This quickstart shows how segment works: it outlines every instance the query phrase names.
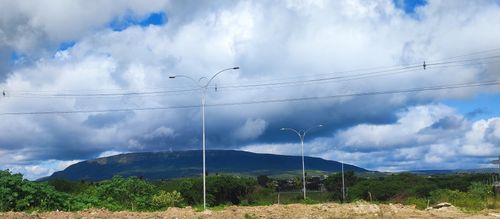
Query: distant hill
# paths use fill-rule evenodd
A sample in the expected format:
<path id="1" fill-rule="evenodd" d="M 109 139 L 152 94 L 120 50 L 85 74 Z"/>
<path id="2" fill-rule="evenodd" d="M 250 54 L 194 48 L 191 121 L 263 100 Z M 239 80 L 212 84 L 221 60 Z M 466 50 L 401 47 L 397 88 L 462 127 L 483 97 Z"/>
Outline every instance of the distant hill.
<path id="1" fill-rule="evenodd" d="M 445 170 L 417 170 L 407 171 L 410 173 L 422 175 L 432 175 L 447 174 L 451 174 L 470 173 L 499 173 L 498 168 L 482 168 L 480 169 L 465 169 Z"/>
<path id="2" fill-rule="evenodd" d="M 196 176 L 201 175 L 202 169 L 202 153 L 199 149 L 189 151 L 159 152 L 130 153 L 84 161 L 74 164 L 61 171 L 56 172 L 43 180 L 58 178 L 73 180 L 83 180 L 96 181 L 108 179 L 115 175 L 130 176 L 140 176 L 145 178 L 154 180 Z M 261 154 L 242 151 L 228 150 L 206 150 L 206 161 L 208 174 L 223 173 L 230 173 L 244 175 L 257 175 L 261 174 L 272 175 L 277 175 L 286 172 L 302 170 L 301 156 L 291 156 L 268 154 Z M 305 157 L 305 161 L 306 171 L 315 172 L 313 171 L 336 172 L 341 170 L 341 163 L 324 159 L 311 157 Z M 344 164 L 344 171 L 367 172 L 367 170 L 353 165 Z"/>

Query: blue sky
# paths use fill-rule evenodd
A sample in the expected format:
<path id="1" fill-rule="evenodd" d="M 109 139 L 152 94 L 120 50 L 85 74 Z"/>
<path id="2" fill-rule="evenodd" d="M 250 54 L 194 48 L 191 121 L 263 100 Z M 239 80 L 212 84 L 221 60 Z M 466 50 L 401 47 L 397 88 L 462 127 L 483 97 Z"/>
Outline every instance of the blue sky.
<path id="1" fill-rule="evenodd" d="M 464 115 L 469 115 L 473 117 L 471 119 L 477 120 L 489 118 L 493 116 L 500 116 L 500 95 L 496 94 L 479 94 L 481 95 L 476 95 L 470 98 L 464 99 L 458 99 L 446 100 L 442 102 L 447 105 L 457 109 L 460 113 Z"/>
<path id="2" fill-rule="evenodd" d="M 405 13 L 410 14 L 414 14 L 417 7 L 424 6 L 428 2 L 425 0 L 393 0 L 394 3 L 396 7 L 401 9 L 404 10 Z"/>
<path id="3" fill-rule="evenodd" d="M 0 101 L 0 169 L 10 169 L 32 179 L 44 176 L 81 160 L 127 152 L 199 149 L 201 144 L 199 103 L 200 93 L 190 81 L 182 78 L 169 79 L 169 75 L 187 75 L 194 78 L 208 77 L 225 68 L 239 66 L 240 70 L 228 71 L 216 77 L 207 94 L 207 149 L 233 149 L 267 153 L 299 155 L 297 136 L 280 131 L 281 127 L 302 128 L 324 123 L 322 128 L 311 132 L 306 138 L 306 155 L 347 162 L 369 169 L 384 171 L 396 171 L 420 169 L 457 169 L 491 167 L 488 162 L 500 153 L 500 89 L 498 85 L 475 85 L 487 81 L 499 82 L 500 30 L 500 6 L 498 1 L 412 1 L 392 0 L 366 1 L 301 1 L 265 2 L 243 1 L 155 1 L 146 5 L 141 1 L 87 4 L 83 0 L 67 2 L 40 2 L 28 4 L 8 0 L 1 8 L 0 29 L 0 88 L 7 93 Z M 418 92 L 397 92 L 410 89 L 429 90 Z M 434 89 L 437 85 L 446 87 L 463 86 L 459 88 Z M 420 66 L 425 60 L 428 66 L 425 70 Z"/>
<path id="4" fill-rule="evenodd" d="M 138 18 L 137 16 L 131 15 L 127 15 L 123 17 L 117 17 L 112 20 L 108 25 L 112 30 L 117 31 L 121 31 L 131 26 L 139 26 L 146 27 L 152 25 L 161 25 L 165 24 L 168 20 L 166 14 L 163 12 L 153 12 L 155 13 L 151 13 L 144 18 Z"/>

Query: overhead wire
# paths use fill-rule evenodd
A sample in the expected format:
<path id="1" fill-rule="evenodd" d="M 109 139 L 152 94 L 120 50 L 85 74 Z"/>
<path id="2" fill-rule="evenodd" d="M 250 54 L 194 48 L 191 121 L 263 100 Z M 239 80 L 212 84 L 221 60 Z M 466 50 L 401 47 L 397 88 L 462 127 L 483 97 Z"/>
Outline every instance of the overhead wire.
<path id="1" fill-rule="evenodd" d="M 218 89 L 254 87 L 263 87 L 283 84 L 304 83 L 327 80 L 336 80 L 340 78 L 354 77 L 366 74 L 374 74 L 384 72 L 395 71 L 422 67 L 422 64 L 409 64 L 411 65 L 403 66 L 397 65 L 382 67 L 362 68 L 354 70 L 321 74 L 317 74 L 316 76 L 323 75 L 340 75 L 354 72 L 367 71 L 365 73 L 343 76 L 336 76 L 325 78 L 290 81 L 282 81 L 284 78 L 272 80 L 268 80 L 268 84 L 263 82 L 250 84 L 219 84 Z M 38 96 L 69 97 L 82 97 L 123 96 L 143 95 L 145 96 L 150 95 L 189 92 L 197 91 L 197 88 L 192 89 L 177 89 L 173 90 L 157 89 L 148 89 L 148 91 L 133 91 L 117 93 L 80 93 L 63 93 L 49 94 L 54 92 L 52 91 L 39 91 L 35 90 L 31 91 L 17 91 L 15 90 L 9 91 L 11 97 L 28 96 Z M 440 65 L 455 63 L 476 61 L 488 59 L 499 58 L 500 55 L 461 60 L 457 60 L 444 62 L 442 61 L 463 57 L 500 51 L 500 47 L 499 49 L 491 49 L 443 59 L 438 60 L 442 62 L 433 61 L 427 62 L 427 66 Z M 294 78 L 305 78 L 301 76 L 289 78 L 287 80 Z M 280 80 L 282 82 L 269 83 L 269 82 Z M 90 91 L 104 91 L 105 89 L 99 90 L 87 90 Z M 86 91 L 84 90 L 72 90 L 75 91 Z M 48 94 L 39 94 L 41 93 L 50 93 Z M 305 77 L 310 78 L 311 75 Z M 121 89 L 113 89 L 116 91 Z"/>
<path id="2" fill-rule="evenodd" d="M 340 82 L 350 81 L 369 78 L 395 75 L 422 70 L 422 65 L 415 65 L 413 66 L 408 66 L 403 68 L 392 70 L 380 71 L 343 76 L 339 76 L 327 78 L 323 78 L 300 81 L 281 82 L 264 84 L 249 84 L 237 86 L 218 86 L 218 91 L 233 90 L 259 89 L 262 88 L 280 88 L 301 85 L 315 84 L 314 85 L 325 83 Z M 62 94 L 54 96 L 43 96 L 46 97 L 70 98 L 77 97 L 107 97 L 135 95 L 146 96 L 159 96 L 172 95 L 169 93 L 188 92 L 197 91 L 200 89 L 191 89 L 189 90 L 173 90 L 169 91 L 147 92 L 138 93 L 104 94 L 76 95 L 66 94 Z M 500 62 L 500 60 L 475 63 L 471 62 L 480 60 L 478 59 L 472 59 L 465 63 L 461 63 L 457 61 L 437 64 L 429 63 L 427 68 L 428 72 L 431 70 L 436 69 L 467 66 L 471 65 L 495 63 Z M 495 56 L 495 58 L 500 58 L 500 56 Z"/>
<path id="3" fill-rule="evenodd" d="M 216 87 L 220 90 L 229 89 L 242 89 L 256 87 L 284 87 L 285 84 L 290 86 L 312 84 L 327 81 L 339 81 L 337 82 L 362 79 L 367 78 L 385 76 L 417 71 L 422 69 L 422 65 L 412 65 L 410 66 L 402 67 L 369 72 L 365 72 L 356 74 L 335 76 L 331 77 L 310 79 L 306 80 L 288 81 L 269 83 L 232 85 L 228 86 L 220 85 Z M 195 89 L 171 90 L 165 90 L 142 92 L 111 93 L 82 93 L 78 94 L 70 93 L 46 94 L 29 93 L 21 94 L 12 94 L 11 97 L 32 98 L 46 98 L 44 97 L 53 98 L 69 98 L 90 97 L 88 98 L 97 97 L 110 97 L 133 96 L 161 96 L 179 93 L 184 93 L 197 91 L 201 88 L 193 88 Z M 454 67 L 450 64 L 459 64 L 454 66 L 473 64 L 473 62 L 484 60 L 488 60 L 500 58 L 500 55 L 491 56 L 471 59 L 432 63 L 427 63 L 428 68 L 434 68 L 442 66 L 445 67 Z"/>
<path id="4" fill-rule="evenodd" d="M 330 99 L 348 97 L 367 96 L 389 94 L 407 93 L 453 89 L 472 87 L 489 86 L 500 85 L 500 80 L 490 80 L 492 81 L 474 82 L 453 84 L 439 85 L 426 87 L 380 91 L 362 92 L 358 93 L 342 94 L 323 96 L 316 96 L 292 98 L 274 99 L 262 100 L 246 101 L 223 103 L 207 104 L 206 107 L 235 106 L 239 105 L 260 104 L 271 103 L 292 102 L 314 100 Z M 108 109 L 96 110 L 80 110 L 58 111 L 45 111 L 23 112 L 8 112 L 0 113 L 0 116 L 32 115 L 68 114 L 91 113 L 121 112 L 136 111 L 166 110 L 171 109 L 197 108 L 201 106 L 199 105 L 181 105 L 177 106 L 151 107 L 125 108 Z"/>

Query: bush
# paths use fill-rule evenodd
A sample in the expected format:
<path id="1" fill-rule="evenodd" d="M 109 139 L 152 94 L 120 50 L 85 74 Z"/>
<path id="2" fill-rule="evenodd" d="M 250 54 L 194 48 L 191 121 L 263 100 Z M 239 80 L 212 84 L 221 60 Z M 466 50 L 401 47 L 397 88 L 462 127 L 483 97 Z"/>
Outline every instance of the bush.
<path id="1" fill-rule="evenodd" d="M 105 181 L 96 187 L 95 195 L 100 199 L 101 206 L 112 210 L 126 210 L 128 209 L 133 211 L 138 210 L 148 210 L 152 208 L 150 201 L 155 190 L 152 184 L 136 177 L 130 177 L 126 179 L 120 176 L 114 176 L 111 180 Z"/>
<path id="2" fill-rule="evenodd" d="M 468 192 L 463 192 L 456 190 L 442 189 L 436 190 L 431 192 L 431 199 L 432 203 L 447 202 L 452 204 L 465 210 L 472 211 L 478 211 L 483 209 L 487 207 L 487 199 L 492 195 L 491 187 L 487 185 L 479 183 L 473 183 L 469 187 Z"/>
<path id="3" fill-rule="evenodd" d="M 174 190 L 175 191 L 169 192 L 162 191 L 158 194 L 153 196 L 152 198 L 152 202 L 156 207 L 161 208 L 176 207 L 180 207 L 180 206 L 183 201 L 183 199 L 180 193 Z"/>
<path id="4" fill-rule="evenodd" d="M 427 206 L 428 200 L 423 198 L 411 197 L 407 198 L 404 203 L 406 205 L 415 205 L 416 208 L 422 210 L 427 208 Z"/>
<path id="5" fill-rule="evenodd" d="M 68 210 L 69 201 L 68 203 L 69 194 L 58 192 L 51 186 L 46 183 L 32 182 L 25 180 L 21 174 L 12 174 L 8 171 L 0 171 L 0 211 L 24 211 L 39 210 L 43 211 L 56 210 Z"/>

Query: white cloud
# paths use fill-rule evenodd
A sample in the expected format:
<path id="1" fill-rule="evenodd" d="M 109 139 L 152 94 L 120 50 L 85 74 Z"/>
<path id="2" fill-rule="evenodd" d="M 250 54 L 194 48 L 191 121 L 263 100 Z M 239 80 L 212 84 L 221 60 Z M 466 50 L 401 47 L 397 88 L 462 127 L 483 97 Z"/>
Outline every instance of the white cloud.
<path id="1" fill-rule="evenodd" d="M 152 132 L 145 135 L 144 137 L 147 139 L 164 138 L 172 138 L 176 136 L 175 132 L 173 129 L 162 126 L 160 127 L 159 127 Z"/>
<path id="2" fill-rule="evenodd" d="M 240 150 L 257 153 L 279 154 L 286 155 L 300 155 L 301 153 L 300 144 L 286 143 L 284 144 L 258 144 L 245 146 L 240 148 Z"/>
<path id="3" fill-rule="evenodd" d="M 412 107 L 405 111 L 399 113 L 397 122 L 393 124 L 378 125 L 366 124 L 361 124 L 339 132 L 336 137 L 340 145 L 362 148 L 369 148 L 373 147 L 378 149 L 382 148 L 399 147 L 403 147 L 409 145 L 416 145 L 429 143 L 429 141 L 434 141 L 438 140 L 432 137 L 428 138 L 427 134 L 420 134 L 424 129 L 429 128 L 440 120 L 449 116 L 455 116 L 452 109 L 443 105 L 431 105 L 429 106 L 422 106 Z"/>
<path id="4" fill-rule="evenodd" d="M 313 156 L 340 161 L 340 160 L 373 170 L 386 171 L 397 171 L 417 169 L 464 169 L 484 167 L 492 167 L 488 163 L 490 159 L 500 154 L 500 148 L 492 139 L 487 137 L 489 133 L 494 133 L 498 131 L 497 123 L 500 118 L 492 118 L 487 120 L 469 121 L 450 107 L 443 105 L 422 105 L 409 108 L 396 114 L 398 118 L 393 124 L 361 124 L 350 127 L 335 133 L 332 137 L 322 137 L 306 143 L 305 150 L 305 156 Z M 300 155 L 300 147 L 287 144 L 251 144 L 241 148 L 242 150 L 261 153 L 272 153 L 292 155 Z"/>
<path id="5" fill-rule="evenodd" d="M 9 98 L 0 98 L 0 112 L 59 111 L 199 105 L 199 92 L 188 92 L 162 95 L 86 98 L 41 98 L 41 94 L 64 93 L 101 93 L 169 90 L 194 88 L 189 80 L 167 79 L 171 74 L 185 74 L 197 78 L 210 75 L 224 68 L 238 65 L 242 70 L 227 72 L 214 80 L 220 89 L 216 92 L 210 89 L 207 96 L 207 104 L 332 95 L 500 79 L 498 62 L 452 66 L 351 81 L 302 84 L 288 86 L 235 89 L 226 86 L 262 82 L 291 81 L 324 77 L 352 75 L 359 72 L 325 74 L 354 69 L 428 62 L 486 49 L 499 48 L 500 30 L 497 25 L 500 21 L 500 5 L 490 1 L 432 1 L 417 10 L 416 19 L 395 8 L 391 0 L 373 1 L 242 1 L 202 2 L 180 1 L 145 3 L 141 1 L 127 1 L 116 3 L 79 1 L 65 2 L 42 1 L 32 2 L 3 1 L 0 11 L 0 51 L 15 51 L 28 54 L 31 65 L 16 65 L 0 87 L 6 89 Z M 471 122 L 444 105 L 425 105 L 445 99 L 469 97 L 486 91 L 499 93 L 497 88 L 472 88 L 441 91 L 366 97 L 351 97 L 312 101 L 214 107 L 206 107 L 208 146 L 223 148 L 236 148 L 244 145 L 268 145 L 271 151 L 283 151 L 275 145 L 287 144 L 276 132 L 282 126 L 296 127 L 324 123 L 328 134 L 341 130 L 334 138 L 313 135 L 311 139 L 318 146 L 305 149 L 317 156 L 328 156 L 328 144 L 342 144 L 347 159 L 350 153 L 358 154 L 351 159 L 369 159 L 368 154 L 378 156 L 377 167 L 390 169 L 397 165 L 419 165 L 414 160 L 428 154 L 428 161 L 447 162 L 452 158 L 444 156 L 437 145 L 456 146 L 458 156 L 488 156 L 496 152 L 499 139 L 498 122 L 488 122 L 489 128 L 472 130 L 469 138 L 458 137 L 471 128 Z M 199 108 L 128 112 L 118 115 L 113 113 L 65 114 L 34 116 L 4 116 L 0 123 L 1 167 L 29 161 L 38 162 L 49 159 L 89 159 L 109 151 L 140 151 L 199 148 L 201 137 Z M 169 21 L 165 26 L 131 27 L 117 33 L 105 27 L 112 19 L 132 13 L 141 18 L 154 11 L 165 11 Z M 54 49 L 61 41 L 77 41 L 70 50 L 54 53 Z M 395 115 L 399 109 L 408 109 Z M 402 162 L 403 157 L 412 161 Z"/>
<path id="6" fill-rule="evenodd" d="M 249 139 L 255 139 L 264 133 L 265 130 L 268 125 L 266 121 L 261 119 L 254 119 L 248 118 L 242 126 L 235 131 L 234 136 L 238 139 L 248 140 Z"/>
<path id="7" fill-rule="evenodd" d="M 82 160 L 68 160 L 66 161 L 50 159 L 45 161 L 39 162 L 37 164 L 17 165 L 8 165 L 4 167 L 14 173 L 22 173 L 25 178 L 31 180 L 35 180 L 49 175 L 57 171 L 64 169 L 69 166 L 76 163 Z"/>
<path id="8" fill-rule="evenodd" d="M 124 153 L 125 152 L 121 151 L 109 150 L 111 151 L 106 151 L 98 155 L 97 158 L 107 157 L 116 155 Z"/>
<path id="9" fill-rule="evenodd" d="M 492 156 L 500 154 L 500 148 L 498 139 L 496 134 L 500 132 L 500 118 L 491 118 L 487 120 L 481 120 L 474 122 L 471 129 L 465 135 L 464 143 L 462 147 L 462 153 L 469 156 Z"/>

